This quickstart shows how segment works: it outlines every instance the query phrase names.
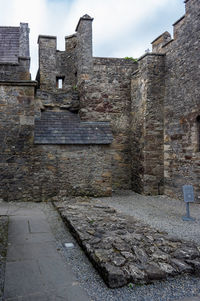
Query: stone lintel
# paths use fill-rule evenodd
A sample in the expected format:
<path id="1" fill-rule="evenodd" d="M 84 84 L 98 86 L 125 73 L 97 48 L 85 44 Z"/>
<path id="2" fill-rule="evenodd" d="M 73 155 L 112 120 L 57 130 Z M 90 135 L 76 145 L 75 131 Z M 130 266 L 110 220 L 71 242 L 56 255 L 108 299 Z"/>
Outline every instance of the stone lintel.
<path id="1" fill-rule="evenodd" d="M 84 16 L 80 18 L 76 28 L 75 31 L 77 32 L 78 31 L 78 27 L 79 27 L 81 21 L 93 21 L 94 19 L 95 18 L 91 18 L 89 15 L 85 14 Z"/>
<path id="2" fill-rule="evenodd" d="M 35 86 L 33 87 L 37 86 L 38 82 L 37 81 L 27 80 L 15 80 L 17 81 L 13 80 L 12 81 L 4 80 L 0 80 L 0 85 L 3 86 Z"/>
<path id="3" fill-rule="evenodd" d="M 38 38 L 38 42 L 39 44 L 39 40 L 42 39 L 57 39 L 57 37 L 55 36 L 43 35 L 39 35 Z"/>

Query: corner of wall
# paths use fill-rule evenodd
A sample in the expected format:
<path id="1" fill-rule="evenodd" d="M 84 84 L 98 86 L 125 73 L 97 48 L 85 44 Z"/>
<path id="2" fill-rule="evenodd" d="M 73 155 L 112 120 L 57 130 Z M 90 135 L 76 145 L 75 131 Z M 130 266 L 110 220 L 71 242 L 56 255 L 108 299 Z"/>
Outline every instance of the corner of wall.
<path id="1" fill-rule="evenodd" d="M 163 145 L 164 115 L 164 96 L 165 56 L 160 54 L 147 54 L 139 62 L 139 69 L 132 79 L 132 89 L 131 93 L 132 97 L 132 124 L 131 128 L 132 134 L 132 173 L 133 189 L 140 193 L 155 195 L 156 194 L 162 194 L 164 186 Z"/>

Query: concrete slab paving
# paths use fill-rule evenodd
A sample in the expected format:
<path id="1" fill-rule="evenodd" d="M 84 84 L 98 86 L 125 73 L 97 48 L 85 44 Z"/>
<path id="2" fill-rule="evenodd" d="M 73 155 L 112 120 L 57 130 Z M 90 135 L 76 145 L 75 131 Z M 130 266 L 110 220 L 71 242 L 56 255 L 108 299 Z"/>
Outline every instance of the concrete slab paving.
<path id="1" fill-rule="evenodd" d="M 77 282 L 75 277 L 73 275 L 71 268 L 67 265 L 64 269 L 63 267 L 63 263 L 62 261 L 58 261 L 57 258 L 51 258 L 43 258 L 38 260 L 38 264 L 40 271 L 41 275 L 45 278 L 45 275 L 48 275 L 48 278 L 46 280 L 46 285 L 50 291 L 50 289 L 56 289 L 56 287 L 65 286 L 69 287 L 73 287 L 77 286 Z"/>
<path id="2" fill-rule="evenodd" d="M 16 244 L 33 243 L 41 243 L 55 241 L 55 237 L 50 232 L 48 233 L 24 233 L 16 235 L 10 234 L 10 243 L 15 245 Z"/>
<path id="3" fill-rule="evenodd" d="M 45 283 L 44 285 L 43 279 L 40 272 L 39 267 L 36 260 L 22 260 L 24 261 L 8 262 L 6 264 L 6 272 L 5 279 L 4 296 L 5 300 L 8 298 L 15 298 L 19 296 L 23 296 L 29 294 L 42 291 L 44 288 Z"/>
<path id="4" fill-rule="evenodd" d="M 49 225 L 46 221 L 45 218 L 39 217 L 38 216 L 34 217 L 28 218 L 28 222 L 29 228 L 30 233 L 46 233 L 51 232 Z"/>
<path id="5" fill-rule="evenodd" d="M 9 205 L 4 203 L 2 204 L 0 201 L 0 215 L 8 215 Z"/>
<path id="6" fill-rule="evenodd" d="M 21 216 L 30 216 L 28 217 L 37 216 L 43 216 L 45 219 L 45 214 L 41 211 L 39 206 L 36 206 L 39 204 L 30 203 L 30 207 L 29 205 L 28 207 L 26 203 L 9 203 L 8 214 L 10 216 L 16 216 L 20 217 Z"/>
<path id="7" fill-rule="evenodd" d="M 11 298 L 6 299 L 6 301 L 28 301 L 26 300 L 31 301 L 49 301 L 48 297 L 45 292 L 45 294 L 41 293 L 43 294 L 37 293 L 36 294 L 26 295 L 25 297 L 21 297 Z"/>
<path id="8" fill-rule="evenodd" d="M 83 301 L 90 300 L 85 291 L 80 286 L 70 267 L 65 261 L 60 253 L 50 227 L 45 217 L 44 213 L 39 211 L 36 205 L 15 204 L 11 204 L 8 211 L 10 221 L 9 230 L 7 258 L 5 275 L 4 296 L 5 301 L 25 300 L 32 301 L 58 300 Z"/>
<path id="9" fill-rule="evenodd" d="M 21 297 L 9 298 L 5 300 L 7 301 L 58 301 L 62 300 L 67 301 L 85 301 L 84 296 L 81 296 L 79 288 L 77 291 L 75 286 L 73 287 L 66 286 L 62 286 L 57 290 L 50 290 L 45 292 L 41 292 L 32 294 L 24 295 L 26 296 Z"/>
<path id="10" fill-rule="evenodd" d="M 41 243 L 31 243 L 11 244 L 9 246 L 7 254 L 7 260 L 10 261 L 24 260 L 42 258 L 48 257 L 57 258 L 60 256 L 56 248 L 56 246 L 55 242 L 43 242 Z"/>
<path id="11" fill-rule="evenodd" d="M 18 216 L 10 216 L 9 219 L 9 226 L 8 233 L 10 238 L 10 234 L 11 235 L 15 236 L 23 234 L 29 234 L 29 231 L 28 222 L 27 218 Z"/>

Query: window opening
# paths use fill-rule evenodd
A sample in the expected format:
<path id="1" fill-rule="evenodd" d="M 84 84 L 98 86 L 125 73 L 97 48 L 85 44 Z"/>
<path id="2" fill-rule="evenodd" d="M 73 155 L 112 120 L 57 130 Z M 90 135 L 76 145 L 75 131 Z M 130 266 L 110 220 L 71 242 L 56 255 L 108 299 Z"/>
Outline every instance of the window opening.
<path id="1" fill-rule="evenodd" d="M 63 89 L 64 77 L 57 77 L 56 80 L 56 88 L 61 89 Z"/>

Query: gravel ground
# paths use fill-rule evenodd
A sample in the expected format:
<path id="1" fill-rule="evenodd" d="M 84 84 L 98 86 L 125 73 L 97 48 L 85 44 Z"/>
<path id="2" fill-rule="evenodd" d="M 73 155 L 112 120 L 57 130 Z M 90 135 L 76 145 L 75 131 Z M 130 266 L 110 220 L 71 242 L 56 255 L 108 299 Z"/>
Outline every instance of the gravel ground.
<path id="1" fill-rule="evenodd" d="M 163 301 L 182 300 L 187 297 L 196 296 L 200 296 L 200 278 L 189 276 L 179 277 L 165 281 L 158 281 L 153 284 L 147 285 L 132 285 L 117 289 L 110 289 L 106 286 L 101 278 L 89 261 L 72 236 L 66 228 L 59 215 L 51 203 L 18 203 L 18 205 L 15 203 L 16 210 L 18 206 L 26 208 L 27 206 L 31 208 L 36 206 L 43 210 L 45 214 L 57 241 L 58 246 L 67 263 L 70 264 L 80 284 L 87 292 L 90 297 L 90 301 L 130 301 L 134 300 L 139 301 Z M 197 235 L 199 238 L 199 215 L 200 205 L 194 203 L 191 209 L 191 215 L 197 218 L 196 223 L 183 223 L 180 218 L 184 213 L 184 207 L 181 202 L 172 200 L 165 197 L 146 197 L 138 195 L 132 192 L 122 192 L 110 198 L 102 198 L 101 200 L 125 213 L 132 214 L 134 209 L 134 216 L 153 226 L 169 232 L 171 228 L 172 234 L 176 236 L 184 235 L 189 239 L 190 237 L 197 242 L 200 242 L 200 239 L 194 239 Z M 67 242 L 74 242 L 74 248 L 67 249 L 62 245 Z M 172 229 L 176 224 L 176 231 Z M 197 232 L 195 227 L 198 227 Z M 183 208 L 179 208 L 179 203 L 181 207 Z"/>
<path id="2" fill-rule="evenodd" d="M 112 198 L 99 198 L 102 202 L 113 207 L 119 211 L 128 215 L 130 215 L 159 230 L 168 232 L 169 236 L 176 237 L 190 241 L 193 241 L 200 245 L 200 204 L 194 203 L 190 204 L 190 216 L 196 219 L 194 222 L 187 222 L 182 220 L 182 216 L 186 215 L 186 206 L 184 201 L 179 200 L 175 200 L 165 196 L 143 196 L 131 191 L 121 191 L 115 194 L 114 194 Z"/>

